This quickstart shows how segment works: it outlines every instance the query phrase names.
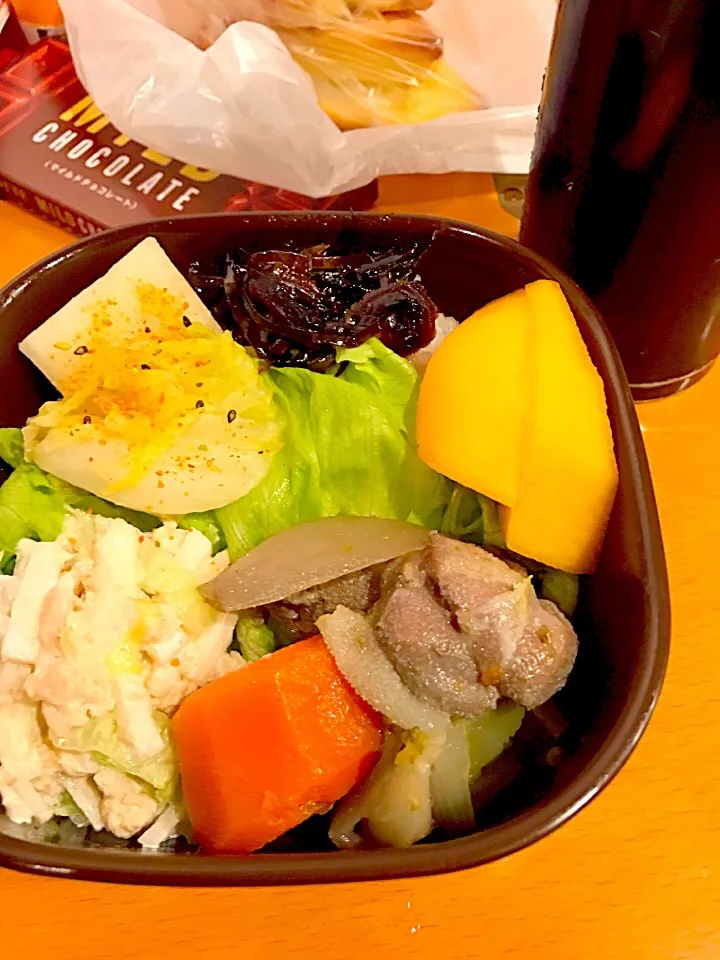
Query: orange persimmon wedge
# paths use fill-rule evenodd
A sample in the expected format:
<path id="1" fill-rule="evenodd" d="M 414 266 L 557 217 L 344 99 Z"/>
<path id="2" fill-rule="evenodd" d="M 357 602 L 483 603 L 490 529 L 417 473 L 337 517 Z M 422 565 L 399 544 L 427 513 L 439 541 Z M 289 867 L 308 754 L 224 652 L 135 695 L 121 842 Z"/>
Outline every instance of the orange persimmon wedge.
<path id="1" fill-rule="evenodd" d="M 522 382 L 527 334 L 527 312 L 525 292 L 521 290 L 486 305 L 468 318 L 441 343 L 429 363 L 419 391 L 416 431 L 419 457 L 429 466 L 453 480 L 507 505 L 514 503 L 517 493 L 520 452 L 520 433 L 527 404 Z"/>
<path id="2" fill-rule="evenodd" d="M 378 757 L 383 737 L 382 720 L 347 684 L 321 637 L 314 637 L 275 652 L 201 688 L 184 702 L 171 722 L 180 765 L 183 790 L 196 840 L 205 848 L 220 853 L 245 853 L 257 850 L 315 813 L 328 808 L 367 776 Z"/>
<path id="3" fill-rule="evenodd" d="M 591 573 L 596 565 L 618 485 L 618 474 L 611 427 L 608 415 L 603 381 L 593 364 L 570 307 L 558 283 L 542 279 L 524 288 L 528 307 L 527 376 L 523 387 L 530 399 L 520 436 L 520 468 L 516 498 L 510 509 L 500 510 L 507 546 L 517 553 L 571 573 Z"/>
<path id="4" fill-rule="evenodd" d="M 417 437 L 419 457 L 438 472 L 499 502 L 507 546 L 518 554 L 572 573 L 592 573 L 598 558 L 618 484 L 618 473 L 602 378 L 594 367 L 571 309 L 558 282 L 541 279 L 480 309 L 446 337 L 430 360 L 418 394 Z"/>

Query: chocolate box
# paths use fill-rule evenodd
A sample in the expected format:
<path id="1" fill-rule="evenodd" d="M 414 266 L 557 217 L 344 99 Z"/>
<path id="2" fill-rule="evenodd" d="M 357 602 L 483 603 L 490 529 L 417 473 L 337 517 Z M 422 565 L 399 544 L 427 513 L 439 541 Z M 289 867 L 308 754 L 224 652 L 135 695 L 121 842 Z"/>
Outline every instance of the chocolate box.
<path id="1" fill-rule="evenodd" d="M 288 191 L 238 179 L 177 161 L 131 140 L 115 128 L 87 94 L 76 75 L 67 43 L 50 37 L 8 60 L 0 73 L 0 196 L 52 221 L 81 236 L 92 234 L 102 229 L 165 216 L 235 210 L 370 209 L 377 198 L 376 183 L 335 197 L 317 200 Z"/>

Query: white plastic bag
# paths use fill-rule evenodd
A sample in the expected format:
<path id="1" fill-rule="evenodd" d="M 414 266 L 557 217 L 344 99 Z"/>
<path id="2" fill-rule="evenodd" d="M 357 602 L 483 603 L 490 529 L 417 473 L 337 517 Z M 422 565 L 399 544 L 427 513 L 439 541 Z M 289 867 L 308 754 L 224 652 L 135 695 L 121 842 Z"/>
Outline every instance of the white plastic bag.
<path id="1" fill-rule="evenodd" d="M 377 127 L 341 132 L 318 105 L 312 81 L 294 61 L 275 32 L 256 22 L 232 24 L 205 52 L 163 24 L 159 0 L 60 0 L 78 73 L 88 92 L 115 125 L 131 138 L 185 162 L 319 198 L 353 189 L 385 174 L 466 171 L 522 173 L 528 169 L 540 93 L 557 0 L 436 0 L 426 16 L 444 39 L 446 60 L 483 95 L 489 109 L 451 115 L 412 126 Z"/>

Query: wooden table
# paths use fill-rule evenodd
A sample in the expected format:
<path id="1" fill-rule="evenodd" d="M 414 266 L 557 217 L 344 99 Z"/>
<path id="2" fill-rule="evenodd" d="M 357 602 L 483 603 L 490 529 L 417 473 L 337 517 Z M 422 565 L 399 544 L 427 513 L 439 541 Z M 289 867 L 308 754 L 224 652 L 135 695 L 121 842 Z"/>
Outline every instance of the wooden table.
<path id="1" fill-rule="evenodd" d="M 137 888 L 37 878 L 0 870 L 0 954 L 4 958 L 68 960 L 159 960 L 260 960 L 299 957 L 327 960 L 420 957 L 537 960 L 712 960 L 720 958 L 720 598 L 716 566 L 720 545 L 720 367 L 685 394 L 639 408 L 665 535 L 673 602 L 673 648 L 667 682 L 649 730 L 624 770 L 601 796 L 561 830 L 526 850 L 490 866 L 442 877 L 318 888 L 194 889 Z M 500 210 L 484 178 L 464 176 L 410 181 L 402 178 L 382 186 L 381 207 L 458 216 L 511 232 L 514 222 Z M 0 204 L 0 281 L 68 240 L 65 235 Z"/>

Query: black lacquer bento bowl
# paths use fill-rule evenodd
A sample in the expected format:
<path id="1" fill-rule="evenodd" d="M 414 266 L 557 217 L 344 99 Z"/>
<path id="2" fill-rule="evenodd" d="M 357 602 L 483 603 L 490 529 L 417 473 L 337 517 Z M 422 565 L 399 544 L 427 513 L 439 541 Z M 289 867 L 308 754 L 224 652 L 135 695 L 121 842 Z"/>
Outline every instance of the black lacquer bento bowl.
<path id="1" fill-rule="evenodd" d="M 350 227 L 362 239 L 402 242 L 436 236 L 422 262 L 422 279 L 442 312 L 461 320 L 486 303 L 541 277 L 561 282 L 594 362 L 604 379 L 619 465 L 619 490 L 597 572 L 583 583 L 577 626 L 581 645 L 577 665 L 558 702 L 570 725 L 563 738 L 564 761 L 557 766 L 539 765 L 521 773 L 483 814 L 478 832 L 461 839 L 424 842 L 411 849 L 332 851 L 322 841 L 322 831 L 302 833 L 292 849 L 243 857 L 215 856 L 188 849 L 151 852 L 64 825 L 40 828 L 17 827 L 0 814 L 0 864 L 51 875 L 138 883 L 193 884 L 268 884 L 380 879 L 441 872 L 482 864 L 518 850 L 557 828 L 590 801 L 622 767 L 646 726 L 661 687 L 669 650 L 669 604 L 665 562 L 655 500 L 638 423 L 620 361 L 603 323 L 589 301 L 567 277 L 514 241 L 464 224 L 420 217 L 326 213 L 257 214 L 188 216 L 122 228 L 81 241 L 33 266 L 0 293 L 0 425 L 14 427 L 36 412 L 45 388 L 36 372 L 17 350 L 17 344 L 68 300 L 90 284 L 147 235 L 154 235 L 183 272 L 194 260 L 208 261 L 232 248 L 304 247 L 330 241 Z M 479 420 L 477 442 L 482 442 L 482 424 Z"/>

